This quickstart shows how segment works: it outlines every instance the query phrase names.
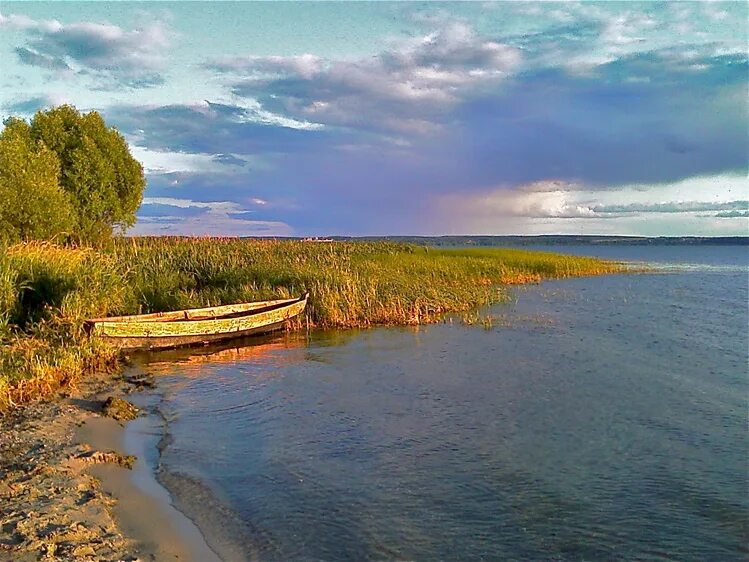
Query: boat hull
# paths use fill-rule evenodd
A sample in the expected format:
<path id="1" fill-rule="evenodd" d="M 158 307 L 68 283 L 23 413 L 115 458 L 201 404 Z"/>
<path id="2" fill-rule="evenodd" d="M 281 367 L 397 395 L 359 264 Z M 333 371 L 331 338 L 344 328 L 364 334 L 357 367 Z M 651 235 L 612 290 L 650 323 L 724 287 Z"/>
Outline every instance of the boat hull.
<path id="1" fill-rule="evenodd" d="M 181 336 L 128 336 L 124 337 L 98 336 L 103 341 L 126 350 L 149 350 L 170 349 L 182 347 L 207 345 L 211 343 L 218 342 L 255 335 L 260 335 L 284 329 L 288 321 L 282 321 L 270 325 L 224 333 Z"/>
<path id="2" fill-rule="evenodd" d="M 206 309 L 200 309 L 200 320 L 190 319 L 196 317 L 194 311 L 182 311 L 164 314 L 174 316 L 166 322 L 161 316 L 157 319 L 150 315 L 123 317 L 93 320 L 89 322 L 89 331 L 91 335 L 118 347 L 131 350 L 139 349 L 150 350 L 200 345 L 253 335 L 266 333 L 284 328 L 290 320 L 302 313 L 306 305 L 307 299 L 306 295 L 300 298 L 278 301 L 270 301 L 262 306 L 252 303 L 238 306 L 244 307 L 248 310 L 230 310 L 226 316 L 213 316 L 205 313 Z M 223 309 L 228 307 L 215 307 Z"/>

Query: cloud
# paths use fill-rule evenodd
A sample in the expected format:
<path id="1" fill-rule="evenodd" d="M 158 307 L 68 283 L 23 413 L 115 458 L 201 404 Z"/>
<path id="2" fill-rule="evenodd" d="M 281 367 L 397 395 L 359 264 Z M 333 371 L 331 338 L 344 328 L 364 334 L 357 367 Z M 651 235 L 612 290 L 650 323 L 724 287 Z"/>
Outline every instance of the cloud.
<path id="1" fill-rule="evenodd" d="M 66 62 L 62 58 L 49 56 L 30 49 L 25 47 L 20 47 L 16 49 L 16 53 L 20 61 L 25 64 L 42 68 L 49 70 L 64 71 L 70 71 L 71 69 Z"/>
<path id="2" fill-rule="evenodd" d="M 287 224 L 279 221 L 262 221 L 246 220 L 226 215 L 211 217 L 209 221 L 204 217 L 183 217 L 177 216 L 141 217 L 133 228 L 128 231 L 128 235 L 138 236 L 161 235 L 192 236 L 245 236 L 282 237 L 293 236 L 295 231 Z"/>
<path id="3" fill-rule="evenodd" d="M 438 125 L 438 118 L 444 111 L 485 87 L 490 87 L 504 80 L 521 62 L 519 49 L 479 36 L 469 25 L 459 22 L 445 22 L 439 29 L 429 34 L 406 41 L 373 57 L 351 60 L 324 60 L 314 55 L 261 57 L 251 56 L 215 60 L 207 66 L 212 70 L 230 75 L 233 80 L 233 91 L 236 95 L 259 100 L 264 108 L 293 118 L 331 125 L 365 127 L 372 129 L 421 134 L 433 132 Z"/>
<path id="4" fill-rule="evenodd" d="M 285 126 L 289 123 L 271 123 L 246 119 L 246 107 L 209 102 L 187 105 L 145 106 L 130 105 L 109 107 L 103 112 L 106 118 L 146 150 L 166 152 L 201 153 L 210 154 L 212 159 L 216 154 L 232 154 L 239 157 L 286 151 L 302 151 L 317 144 L 325 144 L 332 133 L 316 127 Z"/>
<path id="5" fill-rule="evenodd" d="M 570 185 L 553 179 L 528 185 L 510 186 L 499 186 L 472 193 L 457 191 L 436 197 L 427 208 L 427 214 L 434 216 L 434 222 L 443 232 L 468 233 L 505 233 L 520 232 L 531 233 L 644 234 L 659 235 L 671 233 L 712 234 L 742 233 L 740 227 L 730 221 L 715 220 L 726 218 L 745 218 L 749 212 L 749 200 L 731 198 L 734 191 L 746 193 L 747 180 L 745 176 L 728 174 L 696 178 L 672 183 L 651 185 L 645 190 L 642 185 L 631 185 L 612 190 L 577 184 Z M 683 199 L 673 200 L 674 195 Z"/>
<path id="6" fill-rule="evenodd" d="M 247 220 L 234 216 L 224 215 L 208 217 L 200 216 L 187 217 L 166 215 L 155 217 L 139 217 L 135 226 L 128 231 L 128 235 L 133 236 L 267 236 L 294 236 L 294 229 L 284 222 L 276 221 L 269 221 Z"/>
<path id="7" fill-rule="evenodd" d="M 3 113 L 10 114 L 28 116 L 32 115 L 37 111 L 41 109 L 63 104 L 70 102 L 67 96 L 55 94 L 46 94 L 41 96 L 36 96 L 29 98 L 22 98 L 15 101 L 10 101 L 1 106 Z"/>
<path id="8" fill-rule="evenodd" d="M 715 214 L 714 216 L 718 218 L 749 218 L 749 211 L 743 210 L 745 211 L 734 210 L 729 211 L 723 211 Z"/>
<path id="9" fill-rule="evenodd" d="M 506 36 L 506 41 L 523 49 L 528 64 L 535 70 L 542 68 L 560 68 L 581 75 L 596 71 L 600 66 L 613 63 L 620 59 L 662 51 L 672 51 L 673 60 L 734 54 L 746 54 L 746 9 L 737 5 L 678 2 L 658 4 L 571 2 L 556 5 L 544 4 L 531 5 L 518 2 L 501 5 L 519 28 L 513 35 Z M 725 25 L 733 19 L 731 26 Z"/>
<path id="10" fill-rule="evenodd" d="M 61 23 L 55 20 L 35 20 L 23 14 L 10 14 L 6 16 L 0 13 L 0 27 L 6 27 L 24 30 L 29 30 L 47 32 L 54 32 L 59 30 L 63 27 Z"/>
<path id="11" fill-rule="evenodd" d="M 579 189 L 583 189 L 583 186 L 567 181 L 556 179 L 549 179 L 536 181 L 523 185 L 517 186 L 518 191 L 533 192 L 560 192 L 571 191 Z"/>
<path id="12" fill-rule="evenodd" d="M 488 184 L 526 185 L 552 177 L 569 184 L 606 186 L 611 189 L 636 182 L 652 184 L 746 168 L 746 56 L 731 55 L 691 58 L 688 65 L 673 61 L 673 52 L 666 50 L 623 56 L 583 76 L 562 68 L 531 70 L 507 54 L 504 42 L 477 34 L 471 27 L 453 22 L 444 24 L 436 31 L 402 43 L 368 59 L 326 60 L 316 56 L 231 58 L 212 63 L 237 90 L 250 87 L 258 100 L 234 95 L 232 103 L 208 101 L 198 106 L 116 107 L 106 112 L 125 131 L 144 130 L 142 145 L 157 151 L 261 156 L 273 172 L 263 178 L 275 185 L 300 185 L 337 195 L 354 185 L 364 193 L 411 191 L 416 199 L 426 192 L 445 193 L 460 185 L 464 191 L 479 191 Z M 417 97 L 403 96 L 396 86 L 415 76 L 423 77 L 425 86 Z M 436 78 L 447 72 L 466 77 L 459 86 Z M 694 63 L 706 67 L 697 73 L 690 68 Z"/>
<path id="13" fill-rule="evenodd" d="M 555 180 L 512 187 L 501 187 L 474 194 L 452 193 L 437 198 L 437 205 L 446 211 L 465 216 L 477 216 L 577 219 L 617 219 L 625 216 L 655 214 L 677 214 L 716 211 L 727 213 L 741 213 L 749 209 L 749 200 L 711 201 L 686 200 L 682 201 L 652 202 L 647 201 L 608 203 L 599 202 L 601 198 L 616 199 L 624 202 L 638 196 L 632 193 L 633 185 L 624 191 L 614 193 L 578 185 L 571 185 Z M 638 194 L 640 198 L 652 198 L 672 191 L 674 186 L 651 186 L 650 191 Z M 725 196 L 725 191 L 719 192 L 715 196 Z M 724 216 L 741 216 L 732 214 Z"/>
<path id="14" fill-rule="evenodd" d="M 548 186 L 557 182 L 561 189 L 538 191 L 527 185 L 494 187 L 477 192 L 463 192 L 459 189 L 432 199 L 425 207 L 424 214 L 433 216 L 432 232 L 467 234 L 624 234 L 657 236 L 668 235 L 745 235 L 749 201 L 731 199 L 732 187 L 746 194 L 747 179 L 743 176 L 728 174 L 695 178 L 667 184 L 654 184 L 645 189 L 640 185 L 631 185 L 612 190 L 577 184 L 571 186 L 549 179 Z"/>
<path id="15" fill-rule="evenodd" d="M 258 220 L 253 213 L 237 203 L 229 201 L 199 201 L 170 197 L 145 197 L 141 208 L 138 213 L 138 220 L 135 227 L 127 233 L 134 235 L 157 235 L 161 234 L 180 235 L 268 236 L 291 236 L 294 230 L 286 223 L 276 220 Z"/>
<path id="16" fill-rule="evenodd" d="M 247 208 L 246 194 L 269 201 L 266 209 L 251 209 L 258 220 L 279 220 L 304 233 L 409 233 L 438 231 L 446 223 L 467 232 L 481 224 L 488 231 L 509 224 L 581 224 L 608 228 L 657 215 L 662 223 L 700 212 L 733 212 L 736 208 L 715 207 L 710 198 L 695 191 L 687 196 L 658 187 L 692 177 L 746 172 L 746 54 L 719 49 L 717 44 L 661 43 L 648 38 L 656 31 L 646 15 L 613 21 L 611 14 L 600 14 L 598 5 L 585 5 L 597 13 L 581 19 L 559 17 L 553 27 L 540 30 L 537 37 L 483 36 L 465 24 L 439 21 L 436 31 L 394 44 L 369 58 L 337 59 L 313 55 L 222 58 L 207 65 L 232 92 L 200 103 L 162 106 L 119 106 L 106 109 L 106 118 L 137 139 L 137 146 L 166 155 L 160 166 L 150 165 L 148 196 L 227 199 Z M 609 21 L 608 42 L 620 49 L 581 70 L 565 63 L 597 42 Z M 726 204 L 745 197 L 737 191 L 719 200 Z M 229 219 L 244 218 L 244 211 L 230 214 Z M 641 200 L 633 196 L 638 189 L 648 196 Z M 562 9 L 574 15 L 576 8 L 566 5 Z M 444 218 L 451 210 L 459 219 Z"/>
<path id="17" fill-rule="evenodd" d="M 225 101 L 209 101 L 205 100 L 204 104 L 211 110 L 217 113 L 231 114 L 233 119 L 239 123 L 251 123 L 269 125 L 275 125 L 286 128 L 304 130 L 319 130 L 323 128 L 322 124 L 304 120 L 299 120 L 265 110 L 256 100 L 249 100 L 233 95 L 230 96 L 221 96 L 229 99 Z"/>
<path id="18" fill-rule="evenodd" d="M 164 82 L 160 73 L 166 62 L 165 55 L 172 43 L 173 33 L 166 25 L 158 20 L 130 31 L 109 23 L 81 22 L 63 24 L 55 20 L 39 21 L 20 15 L 0 15 L 0 27 L 9 27 L 23 30 L 27 36 L 27 44 L 16 49 L 19 60 L 24 64 L 57 71 L 70 71 L 82 75 L 91 75 L 109 88 L 113 82 L 135 88 L 148 87 Z"/>
<path id="19" fill-rule="evenodd" d="M 245 159 L 239 158 L 234 155 L 230 154 L 218 154 L 212 157 L 212 159 L 215 162 L 226 165 L 231 166 L 243 166 L 248 163 Z"/>
<path id="20" fill-rule="evenodd" d="M 153 150 L 133 143 L 131 138 L 130 150 L 132 155 L 142 163 L 147 174 L 166 174 L 176 172 L 211 172 L 217 174 L 230 173 L 233 168 L 240 168 L 247 164 L 247 161 L 228 154 L 217 154 L 181 151 Z"/>
<path id="21" fill-rule="evenodd" d="M 223 175 L 191 174 L 180 176 L 179 189 L 191 198 L 207 192 L 232 199 L 247 191 L 271 200 L 278 197 L 293 201 L 298 209 L 278 211 L 283 220 L 306 233 L 372 233 L 433 231 L 435 218 L 422 210 L 443 195 L 455 194 L 457 200 L 483 196 L 486 185 L 503 185 L 508 190 L 539 192 L 616 191 L 635 184 L 644 192 L 653 191 L 653 185 L 733 171 L 745 174 L 746 107 L 743 96 L 745 61 L 732 56 L 706 60 L 710 69 L 700 73 L 663 67 L 658 57 L 635 57 L 600 67 L 598 76 L 580 76 L 561 71 L 528 73 L 512 78 L 497 91 L 488 90 L 442 112 L 439 135 L 373 132 L 369 126 L 329 126 L 315 130 L 290 128 L 241 120 L 242 107 L 211 103 L 199 106 L 121 107 L 110 109 L 105 116 L 127 133 L 140 134 L 139 145 L 165 152 L 206 154 L 211 160 L 218 154 L 231 154 L 243 159 L 254 159 L 251 171 L 222 165 Z M 542 219 L 602 218 L 593 206 L 603 202 L 559 197 L 552 199 L 519 199 L 514 203 L 522 209 L 511 216 Z M 175 187 L 149 178 L 150 193 L 168 196 Z M 649 76 L 647 81 L 629 82 L 632 73 Z M 681 201 L 677 192 L 659 201 Z M 465 212 L 463 225 L 470 224 L 471 213 Z M 696 193 L 688 200 L 706 201 Z M 197 165 L 186 171 L 202 172 Z"/>
<path id="22" fill-rule="evenodd" d="M 559 70 L 528 73 L 512 82 L 501 94 L 477 98 L 459 108 L 451 117 L 453 142 L 431 156 L 434 163 L 461 161 L 464 178 L 440 174 L 444 179 L 478 185 L 495 183 L 499 180 L 511 185 L 520 185 L 553 177 L 569 182 L 612 187 L 638 182 L 647 184 L 667 182 L 691 176 L 746 170 L 746 57 L 722 57 L 703 59 L 708 68 L 700 73 L 678 68 L 671 68 L 658 57 L 649 55 L 626 58 L 599 68 L 594 76 L 578 76 Z M 644 77 L 639 81 L 629 81 L 632 76 Z"/>
<path id="23" fill-rule="evenodd" d="M 720 211 L 739 212 L 749 208 L 749 200 L 735 200 L 737 201 L 719 202 L 693 201 L 677 201 L 647 204 L 639 203 L 634 203 L 615 205 L 596 205 L 591 208 L 596 213 L 616 214 L 629 213 L 676 213 L 714 211 Z"/>
<path id="24" fill-rule="evenodd" d="M 152 202 L 144 202 L 138 210 L 137 215 L 138 221 L 159 221 L 167 217 L 171 220 L 176 220 L 181 218 L 204 215 L 208 212 L 208 209 L 201 207 L 176 207 L 172 205 L 168 205 Z"/>
<path id="25" fill-rule="evenodd" d="M 599 216 L 590 204 L 574 202 L 568 192 L 563 190 L 544 191 L 500 189 L 481 194 L 470 195 L 457 193 L 442 196 L 437 199 L 437 204 L 441 211 L 463 216 L 480 217 L 484 216 L 499 217 L 553 218 L 569 219 L 592 218 Z"/>
<path id="26" fill-rule="evenodd" d="M 226 214 L 231 213 L 241 213 L 246 210 L 236 203 L 227 201 L 216 201 L 202 202 L 189 199 L 185 199 L 166 197 L 144 197 L 142 205 L 159 205 L 187 209 L 194 208 L 201 209 L 205 209 L 209 212 Z"/>
<path id="27" fill-rule="evenodd" d="M 324 60 L 316 55 L 305 54 L 296 56 L 270 56 L 220 57 L 209 63 L 208 67 L 219 72 L 260 74 L 264 73 L 277 74 L 296 74 L 306 79 L 310 79 L 323 70 Z"/>

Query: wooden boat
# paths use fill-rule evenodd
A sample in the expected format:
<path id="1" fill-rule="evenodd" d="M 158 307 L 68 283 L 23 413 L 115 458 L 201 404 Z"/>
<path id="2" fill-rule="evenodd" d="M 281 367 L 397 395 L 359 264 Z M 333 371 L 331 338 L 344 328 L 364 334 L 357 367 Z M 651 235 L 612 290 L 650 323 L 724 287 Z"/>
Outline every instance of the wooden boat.
<path id="1" fill-rule="evenodd" d="M 197 345 L 255 334 L 265 333 L 285 327 L 287 321 L 302 313 L 307 303 L 308 293 L 298 298 L 266 301 L 148 314 L 92 319 L 86 321 L 86 330 L 94 337 L 101 338 L 124 349 L 162 349 L 193 345 Z"/>

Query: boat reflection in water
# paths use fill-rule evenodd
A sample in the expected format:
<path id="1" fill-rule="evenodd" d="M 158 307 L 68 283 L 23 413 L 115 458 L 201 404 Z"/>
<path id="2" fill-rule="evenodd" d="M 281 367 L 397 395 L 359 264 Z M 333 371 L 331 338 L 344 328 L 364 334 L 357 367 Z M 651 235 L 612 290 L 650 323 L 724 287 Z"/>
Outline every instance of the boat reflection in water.
<path id="1" fill-rule="evenodd" d="M 280 367 L 293 361 L 293 354 L 277 352 L 295 349 L 304 350 L 308 344 L 308 336 L 306 332 L 290 332 L 278 334 L 271 334 L 263 336 L 246 337 L 202 347 L 181 348 L 158 351 L 140 351 L 133 360 L 149 374 L 156 375 L 204 376 L 208 370 L 214 371 L 216 367 L 242 363 L 251 361 Z"/>

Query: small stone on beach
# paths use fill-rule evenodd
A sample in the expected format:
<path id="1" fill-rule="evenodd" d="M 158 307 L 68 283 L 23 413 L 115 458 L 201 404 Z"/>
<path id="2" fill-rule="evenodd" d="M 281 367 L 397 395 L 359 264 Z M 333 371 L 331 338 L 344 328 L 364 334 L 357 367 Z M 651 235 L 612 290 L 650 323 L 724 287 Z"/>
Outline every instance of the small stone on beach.
<path id="1" fill-rule="evenodd" d="M 132 469 L 133 464 L 137 460 L 135 456 L 129 455 L 122 455 L 113 451 L 108 452 L 98 451 L 86 451 L 73 457 L 84 462 L 96 464 L 105 463 L 113 463 L 128 469 Z"/>
<path id="2" fill-rule="evenodd" d="M 145 388 L 154 388 L 155 384 L 152 376 L 146 375 L 137 375 L 136 376 L 126 377 L 125 381 L 130 384 L 136 386 L 138 390 Z"/>
<path id="3" fill-rule="evenodd" d="M 139 410 L 134 405 L 127 401 L 116 397 L 110 397 L 103 403 L 102 410 L 103 414 L 116 420 L 121 421 L 129 421 L 134 419 L 137 417 Z"/>

